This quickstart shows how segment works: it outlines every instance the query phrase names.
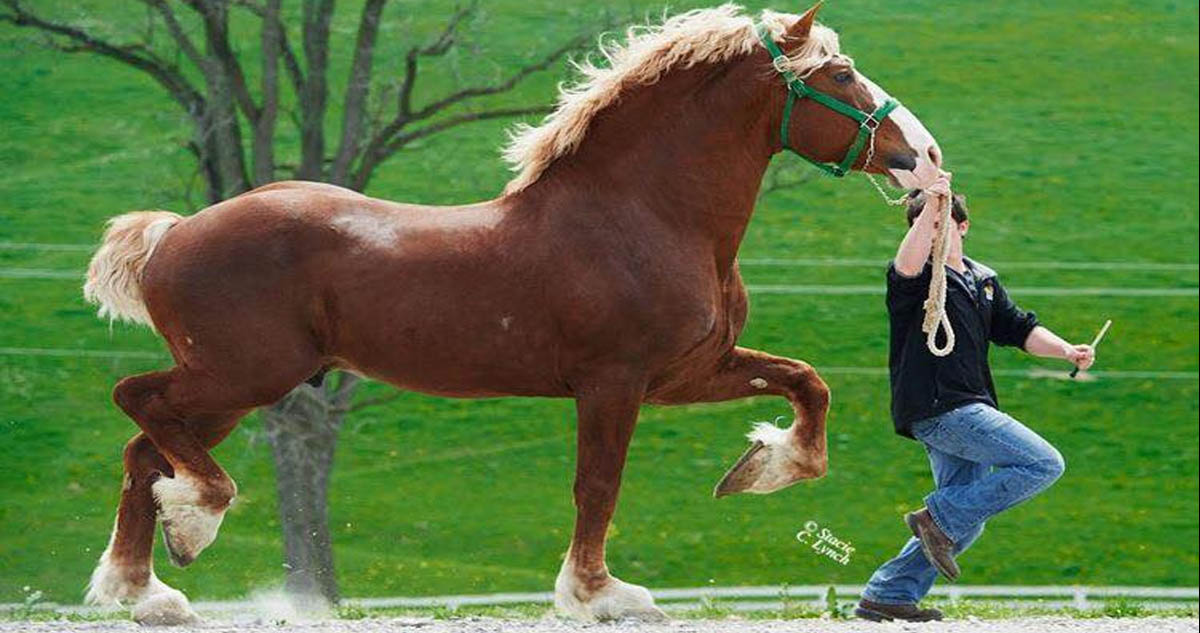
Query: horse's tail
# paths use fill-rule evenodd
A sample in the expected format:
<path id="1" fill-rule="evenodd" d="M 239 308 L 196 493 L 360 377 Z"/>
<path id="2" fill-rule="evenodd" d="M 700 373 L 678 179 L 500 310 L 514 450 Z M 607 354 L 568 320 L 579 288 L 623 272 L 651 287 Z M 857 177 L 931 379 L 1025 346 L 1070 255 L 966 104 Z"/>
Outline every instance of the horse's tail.
<path id="1" fill-rule="evenodd" d="M 111 320 L 123 320 L 153 326 L 143 300 L 140 285 L 143 270 L 158 243 L 169 229 L 184 218 L 178 214 L 167 211 L 137 211 L 110 218 L 100 247 L 92 257 L 83 289 L 83 295 L 87 301 L 99 306 L 98 316 Z"/>

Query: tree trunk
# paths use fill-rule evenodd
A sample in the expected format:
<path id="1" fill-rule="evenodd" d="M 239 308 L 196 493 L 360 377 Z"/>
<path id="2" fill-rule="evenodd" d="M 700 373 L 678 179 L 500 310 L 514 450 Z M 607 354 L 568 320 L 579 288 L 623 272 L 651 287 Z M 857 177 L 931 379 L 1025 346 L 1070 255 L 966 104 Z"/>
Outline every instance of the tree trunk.
<path id="1" fill-rule="evenodd" d="M 287 573 L 285 590 L 292 599 L 308 605 L 315 599 L 330 605 L 336 603 L 339 597 L 333 558 L 328 518 L 328 488 L 338 433 L 359 379 L 343 372 L 335 388 L 331 377 L 318 387 L 303 383 L 277 403 L 261 410 L 275 464 L 279 510 L 283 535 Z"/>

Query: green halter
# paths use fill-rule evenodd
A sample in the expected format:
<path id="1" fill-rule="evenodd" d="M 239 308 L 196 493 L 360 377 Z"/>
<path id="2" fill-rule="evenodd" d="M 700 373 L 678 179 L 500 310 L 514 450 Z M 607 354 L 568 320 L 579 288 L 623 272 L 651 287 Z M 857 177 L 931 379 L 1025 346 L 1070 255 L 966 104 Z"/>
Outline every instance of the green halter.
<path id="1" fill-rule="evenodd" d="M 759 24 L 757 30 L 762 43 L 772 57 L 772 64 L 786 82 L 788 93 L 780 128 L 781 146 L 792 151 L 827 174 L 840 178 L 849 172 L 868 140 L 887 116 L 900 105 L 898 101 L 890 98 L 870 113 L 861 110 L 834 97 L 825 94 L 809 86 L 786 67 L 788 59 L 773 39 L 765 25 Z M 841 162 L 835 165 L 820 162 L 803 155 L 788 145 L 788 129 L 795 100 L 807 97 L 836 112 L 854 120 L 859 124 L 857 136 Z"/>

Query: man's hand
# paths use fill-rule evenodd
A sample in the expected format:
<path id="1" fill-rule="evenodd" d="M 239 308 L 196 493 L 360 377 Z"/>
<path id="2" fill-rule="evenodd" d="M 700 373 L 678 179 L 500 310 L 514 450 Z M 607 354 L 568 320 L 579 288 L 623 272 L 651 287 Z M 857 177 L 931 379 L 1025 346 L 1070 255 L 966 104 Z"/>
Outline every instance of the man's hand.
<path id="1" fill-rule="evenodd" d="M 1051 358 L 1060 358 L 1072 363 L 1081 370 L 1086 370 L 1094 364 L 1095 354 L 1093 347 L 1088 344 L 1072 344 L 1061 338 L 1043 326 L 1039 325 L 1030 332 L 1025 342 L 1024 347 L 1027 352 L 1037 356 Z"/>
<path id="2" fill-rule="evenodd" d="M 1065 359 L 1072 363 L 1080 370 L 1085 371 L 1093 365 L 1095 358 L 1095 352 L 1093 346 L 1086 344 L 1077 344 L 1073 345 L 1066 345 L 1063 351 Z"/>
<path id="3" fill-rule="evenodd" d="M 900 245 L 894 261 L 895 268 L 900 275 L 906 277 L 914 277 L 921 273 L 931 252 L 933 236 L 938 228 L 940 218 L 935 211 L 936 204 L 931 199 L 936 196 L 949 196 L 951 173 L 939 170 L 937 178 L 925 189 L 926 201 L 924 208 L 915 220 Z"/>
<path id="4" fill-rule="evenodd" d="M 937 195 L 949 197 L 951 193 L 950 182 L 953 173 L 942 170 L 939 170 L 937 178 L 925 189 L 926 195 Z"/>

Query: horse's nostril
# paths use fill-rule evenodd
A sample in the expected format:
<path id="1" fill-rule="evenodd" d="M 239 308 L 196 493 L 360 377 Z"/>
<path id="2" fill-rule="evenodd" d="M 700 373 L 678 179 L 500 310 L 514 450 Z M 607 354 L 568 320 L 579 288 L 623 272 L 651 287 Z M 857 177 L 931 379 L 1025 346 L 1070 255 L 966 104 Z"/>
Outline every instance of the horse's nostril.
<path id="1" fill-rule="evenodd" d="M 888 168 L 900 170 L 911 171 L 915 169 L 917 164 L 914 157 L 907 154 L 894 154 L 888 157 L 886 164 Z"/>
<path id="2" fill-rule="evenodd" d="M 940 151 L 936 145 L 931 145 L 927 151 L 928 156 L 935 166 L 940 167 L 942 163 L 942 159 Z"/>

